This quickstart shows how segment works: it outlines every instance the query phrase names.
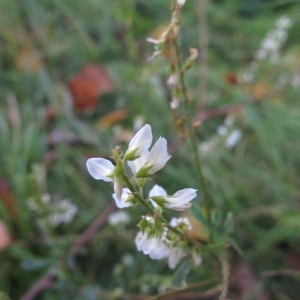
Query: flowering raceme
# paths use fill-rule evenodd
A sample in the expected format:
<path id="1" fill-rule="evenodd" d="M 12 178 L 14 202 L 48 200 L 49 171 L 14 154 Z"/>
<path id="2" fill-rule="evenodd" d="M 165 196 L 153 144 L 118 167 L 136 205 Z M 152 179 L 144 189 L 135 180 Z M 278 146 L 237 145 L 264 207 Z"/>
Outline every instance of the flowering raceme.
<path id="1" fill-rule="evenodd" d="M 149 177 L 153 175 L 165 166 L 165 165 L 171 156 L 167 153 L 167 142 L 165 138 L 160 137 L 149 152 L 149 149 L 153 140 L 151 126 L 147 123 L 137 132 L 130 142 L 127 151 L 125 152 L 124 159 L 121 164 L 114 166 L 111 161 L 103 158 L 91 158 L 87 160 L 86 164 L 88 171 L 93 178 L 97 180 L 102 180 L 106 182 L 113 182 L 114 186 L 114 192 L 113 197 L 118 207 L 121 208 L 131 206 L 131 204 L 126 202 L 123 187 L 124 171 L 124 160 L 129 165 L 135 178 Z"/>
<path id="2" fill-rule="evenodd" d="M 129 143 L 128 147 L 123 156 L 119 146 L 112 150 L 112 154 L 115 164 L 108 159 L 100 158 L 91 158 L 86 161 L 87 170 L 94 179 L 113 183 L 114 192 L 112 195 L 117 207 L 123 209 L 137 204 L 141 204 L 148 210 L 148 214 L 144 216 L 138 225 L 141 229 L 134 240 L 138 251 L 142 251 L 146 255 L 155 260 L 167 259 L 170 268 L 174 269 L 182 258 L 189 256 L 193 259 L 195 265 L 200 264 L 201 258 L 198 253 L 198 247 L 192 248 L 186 236 L 187 231 L 192 229 L 190 222 L 185 218 L 173 218 L 170 223 L 164 218 L 164 211 L 166 208 L 178 211 L 184 211 L 191 207 L 191 202 L 197 195 L 197 190 L 191 188 L 187 188 L 177 191 L 172 195 L 168 195 L 165 189 L 158 185 L 154 185 L 147 198 L 143 196 L 143 189 L 148 177 L 150 177 L 163 168 L 171 157 L 168 152 L 166 139 L 160 136 L 151 148 L 153 138 L 151 126 L 146 124 L 137 132 Z"/>

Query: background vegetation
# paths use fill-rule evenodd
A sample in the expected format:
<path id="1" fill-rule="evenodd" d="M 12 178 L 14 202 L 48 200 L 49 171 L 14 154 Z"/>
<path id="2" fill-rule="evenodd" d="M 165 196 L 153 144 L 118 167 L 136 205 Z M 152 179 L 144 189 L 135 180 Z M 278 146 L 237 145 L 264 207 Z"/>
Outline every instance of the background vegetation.
<path id="1" fill-rule="evenodd" d="M 181 285 L 184 279 L 188 284 L 212 278 L 218 272 L 209 253 L 203 253 L 203 264 L 184 277 L 184 270 L 179 267 L 175 274 L 168 269 L 166 262 L 153 261 L 135 250 L 134 239 L 138 230 L 135 226 L 143 210 L 135 210 L 117 226 L 109 216 L 113 210 L 111 192 L 105 183 L 93 180 L 86 171 L 85 162 L 88 157 L 109 157 L 110 147 L 127 143 L 141 123 L 151 123 L 155 137 L 163 136 L 168 139 L 173 157 L 166 167 L 154 178 L 170 191 L 197 185 L 188 143 L 179 144 L 180 132 L 176 126 L 176 117 L 170 108 L 171 92 L 167 82 L 172 51 L 167 49 L 162 56 L 152 61 L 146 60 L 153 54 L 153 46 L 145 41 L 148 36 L 158 37 L 170 20 L 170 2 L 155 0 L 98 1 L 2 0 L 0 4 L 0 173 L 0 299 L 87 299 L 145 299 L 142 295 L 153 295 Z M 209 46 L 208 50 L 207 95 L 200 88 L 198 61 L 187 73 L 188 92 L 192 99 L 201 105 L 194 115 L 201 124 L 197 132 L 200 140 L 199 149 L 210 191 L 215 204 L 220 234 L 225 225 L 221 221 L 228 211 L 233 213 L 235 222 L 231 237 L 240 252 L 230 248 L 230 299 L 298 299 L 300 291 L 300 247 L 299 240 L 300 220 L 299 193 L 300 179 L 300 112 L 299 99 L 300 77 L 300 7 L 298 1 L 262 1 L 213 0 L 206 3 L 204 14 L 207 21 Z M 184 55 L 188 56 L 188 48 L 199 48 L 199 31 L 204 26 L 195 0 L 188 0 L 182 11 L 182 25 L 180 32 Z M 218 298 L 217 282 L 209 282 L 194 290 L 180 293 L 188 299 Z M 263 41 L 279 28 L 278 21 L 283 18 L 290 21 L 283 34 L 276 38 L 279 46 L 266 46 Z M 23 296 L 41 280 L 45 285 L 36 296 Z M 206 240 L 200 223 L 196 223 L 192 234 L 199 239 Z M 197 209 L 201 203 L 201 192 L 189 215 L 197 219 Z M 95 220 L 99 231 L 82 234 Z M 233 144 L 228 140 L 237 131 L 239 139 Z M 259 49 L 267 49 L 264 57 L 259 57 Z"/>

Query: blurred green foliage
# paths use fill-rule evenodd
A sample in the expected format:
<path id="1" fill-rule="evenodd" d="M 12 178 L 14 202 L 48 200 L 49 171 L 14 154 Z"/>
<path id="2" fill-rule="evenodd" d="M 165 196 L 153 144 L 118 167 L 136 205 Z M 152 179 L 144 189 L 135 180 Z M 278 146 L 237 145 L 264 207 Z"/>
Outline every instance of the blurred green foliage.
<path id="1" fill-rule="evenodd" d="M 0 252 L 0 297 L 18 299 L 47 272 L 51 271 L 55 276 L 54 286 L 43 292 L 39 299 L 129 299 L 131 294 L 154 294 L 173 285 L 172 277 L 181 279 L 184 270 L 179 269 L 175 275 L 168 270 L 165 262 L 153 262 L 135 250 L 134 240 L 137 230 L 136 225 L 143 210 L 133 210 L 129 224 L 118 226 L 104 225 L 77 256 L 68 256 L 68 250 L 76 239 L 104 209 L 112 201 L 110 188 L 103 182 L 97 182 L 88 176 L 85 166 L 86 158 L 94 156 L 109 157 L 111 146 L 126 144 L 126 129 L 132 134 L 138 117 L 152 126 L 155 137 L 165 136 L 171 145 L 178 139 L 173 116 L 169 107 L 170 91 L 166 83 L 169 70 L 168 59 L 161 57 L 151 62 L 147 61 L 154 49 L 145 40 L 161 26 L 167 25 L 170 17 L 170 2 L 155 0 L 97 1 L 1 0 L 0 5 L 0 186 L 0 216 L 12 238 L 11 244 Z M 300 70 L 299 18 L 300 8 L 298 1 L 261 1 L 216 0 L 208 2 L 207 11 L 209 34 L 208 110 L 230 105 L 241 105 L 231 113 L 232 123 L 226 136 L 217 133 L 228 116 L 212 118 L 202 123 L 199 129 L 200 149 L 204 170 L 215 205 L 216 213 L 225 218 L 228 212 L 232 212 L 235 220 L 232 237 L 244 253 L 240 256 L 233 251 L 233 264 L 246 263 L 250 265 L 257 281 L 272 299 L 297 299 L 300 292 L 299 276 L 283 277 L 265 277 L 263 271 L 300 268 L 299 230 L 300 142 L 300 108 L 299 104 Z M 74 111 L 67 82 L 87 64 L 104 65 L 113 80 L 113 91 L 99 97 L 97 107 L 90 113 Z M 188 143 L 184 143 L 174 152 L 171 162 L 152 180 L 166 187 L 168 191 L 198 186 Z M 273 63 L 267 59 L 256 62 L 255 56 L 262 40 L 281 16 L 288 16 L 292 23 L 285 41 L 279 50 L 279 60 Z M 195 9 L 195 1 L 188 0 L 182 11 L 181 39 L 185 55 L 189 48 L 198 46 L 199 22 Z M 78 208 L 73 221 L 54 225 L 49 221 L 56 204 L 68 198 Z M 213 258 L 204 252 L 202 267 L 192 270 L 186 281 L 193 282 L 212 277 L 217 270 L 211 267 Z M 118 109 L 126 109 L 127 118 L 109 127 L 98 126 L 101 118 Z M 197 64 L 187 73 L 189 93 L 197 100 L 199 81 Z M 225 147 L 228 136 L 236 128 L 242 133 L 241 141 L 233 147 Z M 51 196 L 50 205 L 46 205 L 42 200 L 45 195 Z M 195 214 L 201 203 L 201 194 L 194 206 Z M 220 219 L 218 231 L 227 224 Z M 250 81 L 242 79 L 250 72 L 252 77 Z M 31 209 L 30 201 L 39 208 Z"/>

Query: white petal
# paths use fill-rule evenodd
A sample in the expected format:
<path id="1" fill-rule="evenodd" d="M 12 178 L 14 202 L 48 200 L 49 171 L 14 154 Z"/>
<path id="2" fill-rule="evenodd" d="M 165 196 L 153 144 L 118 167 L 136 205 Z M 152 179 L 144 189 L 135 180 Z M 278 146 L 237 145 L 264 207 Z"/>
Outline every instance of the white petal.
<path id="1" fill-rule="evenodd" d="M 99 180 L 103 180 L 106 182 L 111 182 L 113 178 L 107 177 L 111 175 L 112 175 L 113 172 L 115 167 L 109 160 L 101 158 L 92 158 L 87 160 L 86 164 L 88 171 L 93 178 Z"/>
<path id="2" fill-rule="evenodd" d="M 111 213 L 108 218 L 108 223 L 112 226 L 116 226 L 122 224 L 124 225 L 129 223 L 130 221 L 130 216 L 123 210 L 118 210 L 118 211 Z"/>
<path id="3" fill-rule="evenodd" d="M 186 253 L 182 252 L 184 251 L 180 249 L 176 249 L 172 248 L 170 251 L 168 259 L 168 265 L 170 269 L 175 269 L 178 263 L 182 258 L 186 256 Z"/>
<path id="4" fill-rule="evenodd" d="M 171 157 L 168 153 L 167 150 L 167 143 L 166 139 L 160 137 L 157 141 L 153 146 L 149 153 L 148 158 L 148 166 L 153 166 L 149 171 L 149 175 L 152 175 L 164 167 L 167 162 Z"/>
<path id="5" fill-rule="evenodd" d="M 154 185 L 152 189 L 150 190 L 149 195 L 150 198 L 156 196 L 167 196 L 167 191 L 166 193 L 165 189 L 158 185 Z"/>
<path id="6" fill-rule="evenodd" d="M 162 42 L 161 41 L 161 40 L 156 39 L 149 37 L 146 39 L 149 43 L 152 43 L 156 45 Z"/>
<path id="7" fill-rule="evenodd" d="M 127 201 L 131 193 L 131 192 L 128 188 L 124 188 L 122 191 L 122 193 L 121 198 L 117 198 L 116 194 L 114 193 L 112 196 L 115 201 L 118 208 L 124 208 L 132 206 L 132 203 L 128 202 Z"/>
<path id="8" fill-rule="evenodd" d="M 142 251 L 143 250 L 143 246 L 146 241 L 147 241 L 148 237 L 149 236 L 145 233 L 142 233 L 142 231 L 139 231 L 135 239 L 135 243 L 138 251 Z"/>
<path id="9" fill-rule="evenodd" d="M 158 260 L 168 257 L 169 252 L 169 248 L 160 240 L 157 238 L 152 238 L 151 244 L 151 248 L 149 252 L 149 256 L 151 259 Z"/>
<path id="10" fill-rule="evenodd" d="M 148 150 L 151 145 L 152 141 L 152 130 L 150 125 L 148 124 L 146 124 L 137 132 L 130 142 L 129 145 L 127 152 L 130 152 L 136 150 L 134 149 L 138 149 L 136 153 L 134 153 L 138 156 L 139 156 L 147 150 Z"/>
<path id="11" fill-rule="evenodd" d="M 166 197 L 166 201 L 168 202 L 166 205 L 166 207 L 176 210 L 181 211 L 188 209 L 191 205 L 190 201 L 194 199 L 197 195 L 197 190 L 191 188 L 187 188 L 187 189 L 180 190 L 176 192 L 173 196 L 169 197 Z"/>
<path id="12" fill-rule="evenodd" d="M 188 230 L 192 230 L 192 225 L 189 220 L 188 218 L 184 217 L 179 218 L 173 217 L 170 222 L 170 224 L 172 227 L 176 227 L 181 225 L 182 224 L 186 225 Z"/>
<path id="13" fill-rule="evenodd" d="M 187 0 L 177 0 L 177 2 L 180 7 L 184 5 L 186 1 Z"/>
<path id="14" fill-rule="evenodd" d="M 192 258 L 195 266 L 199 266 L 202 262 L 202 257 L 198 254 L 194 252 L 192 254 Z"/>
<path id="15" fill-rule="evenodd" d="M 166 207 L 175 211 L 185 211 L 187 210 L 192 206 L 191 203 L 184 203 L 186 204 L 178 205 L 170 205 L 166 204 Z"/>
<path id="16" fill-rule="evenodd" d="M 121 200 L 123 189 L 123 178 L 121 177 L 115 177 L 114 180 L 114 189 L 115 195 L 118 200 Z"/>
<path id="17" fill-rule="evenodd" d="M 134 175 L 143 167 L 147 164 L 148 156 L 149 153 L 147 149 L 139 158 L 138 158 L 132 161 L 127 161 L 128 166 L 130 167 L 133 174 Z"/>

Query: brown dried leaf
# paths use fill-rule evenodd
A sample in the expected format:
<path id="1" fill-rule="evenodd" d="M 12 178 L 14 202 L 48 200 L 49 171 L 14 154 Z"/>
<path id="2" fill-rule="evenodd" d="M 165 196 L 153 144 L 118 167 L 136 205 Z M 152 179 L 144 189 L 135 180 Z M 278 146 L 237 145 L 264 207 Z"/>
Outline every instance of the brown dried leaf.
<path id="1" fill-rule="evenodd" d="M 81 71 L 68 81 L 68 86 L 72 96 L 73 104 L 75 110 L 79 112 L 93 110 L 97 107 L 98 101 L 98 97 L 102 94 L 109 92 L 113 90 L 113 84 L 106 68 L 102 66 L 92 65 L 86 65 Z"/>
<path id="2" fill-rule="evenodd" d="M 16 222 L 17 218 L 17 213 L 16 204 L 7 180 L 3 178 L 0 178 L 0 201 L 4 201 L 3 202 L 7 210 L 9 216 L 12 222 Z"/>
<path id="3" fill-rule="evenodd" d="M 122 121 L 126 118 L 128 114 L 127 110 L 123 109 L 118 109 L 107 114 L 103 117 L 100 120 L 97 125 L 98 126 L 101 128 L 102 127 L 108 127 L 113 125 Z"/>
<path id="4" fill-rule="evenodd" d="M 12 239 L 4 223 L 0 220 L 0 251 L 4 250 L 7 247 L 11 244 L 12 240 Z"/>

